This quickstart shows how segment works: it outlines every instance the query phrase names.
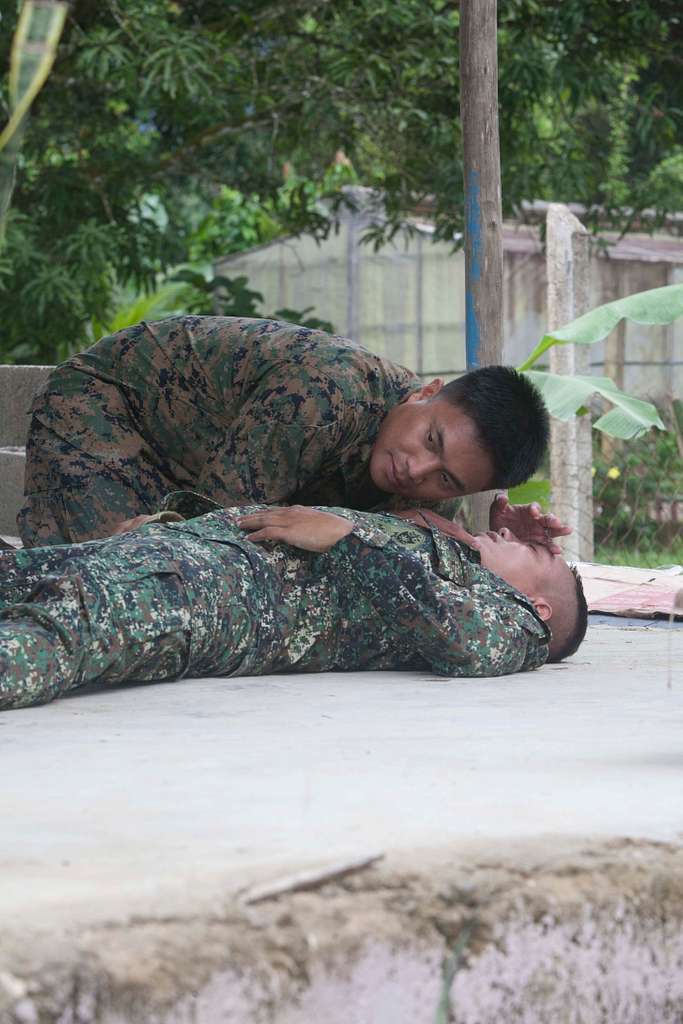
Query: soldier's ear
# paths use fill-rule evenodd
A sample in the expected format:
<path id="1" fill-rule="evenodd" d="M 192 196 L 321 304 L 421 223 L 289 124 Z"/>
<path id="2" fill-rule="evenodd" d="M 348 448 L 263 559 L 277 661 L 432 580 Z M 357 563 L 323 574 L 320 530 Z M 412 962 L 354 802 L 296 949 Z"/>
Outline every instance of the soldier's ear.
<path id="1" fill-rule="evenodd" d="M 440 378 L 436 378 L 426 384 L 423 384 L 420 388 L 413 392 L 406 398 L 405 402 L 411 402 L 430 399 L 436 396 L 441 390 L 443 386 L 443 382 Z"/>
<path id="2" fill-rule="evenodd" d="M 547 599 L 542 596 L 529 596 L 539 617 L 543 621 L 549 621 L 552 615 L 552 607 Z"/>

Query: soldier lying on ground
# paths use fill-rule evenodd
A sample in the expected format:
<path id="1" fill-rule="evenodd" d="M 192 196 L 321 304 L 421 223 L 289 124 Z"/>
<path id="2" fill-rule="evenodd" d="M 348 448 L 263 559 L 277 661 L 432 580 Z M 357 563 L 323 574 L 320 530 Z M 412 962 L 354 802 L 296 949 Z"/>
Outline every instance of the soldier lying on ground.
<path id="1" fill-rule="evenodd" d="M 188 676 L 224 676 L 348 670 L 429 670 L 448 676 L 489 676 L 527 670 L 574 653 L 586 630 L 586 606 L 579 580 L 560 556 L 553 556 L 544 544 L 519 544 L 507 530 L 456 540 L 443 534 L 422 514 L 422 527 L 390 513 L 264 507 L 223 509 L 181 522 L 154 522 L 111 539 L 0 554 L 0 709 L 43 703 L 78 686 L 93 682 L 166 681 Z M 180 494 L 176 507 L 192 508 L 191 496 Z"/>
<path id="2" fill-rule="evenodd" d="M 527 479 L 536 469 L 547 445 L 548 419 L 542 399 L 530 382 L 507 367 L 488 367 L 443 386 L 439 379 L 423 385 L 413 373 L 347 340 L 321 332 L 266 320 L 193 316 L 134 326 L 107 338 L 56 368 L 35 400 L 27 449 L 26 500 L 17 522 L 25 546 L 40 546 L 98 538 L 142 523 L 170 490 L 191 489 L 203 492 L 224 507 L 251 503 L 337 505 L 363 510 L 431 504 L 452 519 L 454 498 L 482 490 L 512 486 Z M 544 539 L 570 532 L 553 516 L 542 517 L 539 508 L 492 506 L 491 527 L 509 526 L 523 539 Z"/>

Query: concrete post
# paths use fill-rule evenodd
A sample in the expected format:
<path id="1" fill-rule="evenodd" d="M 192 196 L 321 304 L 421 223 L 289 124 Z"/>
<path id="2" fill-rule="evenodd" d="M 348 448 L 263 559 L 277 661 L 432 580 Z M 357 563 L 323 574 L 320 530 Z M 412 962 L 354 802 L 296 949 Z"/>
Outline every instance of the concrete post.
<path id="1" fill-rule="evenodd" d="M 592 560 L 594 551 L 593 526 L 591 422 L 589 416 L 577 416 L 565 423 L 553 418 L 551 422 L 551 481 L 553 510 L 563 522 L 572 527 L 573 533 L 562 541 L 565 557 L 571 560 Z M 583 314 L 589 307 L 589 239 L 587 231 L 567 207 L 561 204 L 550 204 L 547 215 L 548 328 L 553 330 Z M 590 373 L 589 352 L 585 345 L 557 345 L 549 351 L 551 372 L 565 375 Z"/>
<path id="2" fill-rule="evenodd" d="M 611 378 L 622 391 L 624 387 L 626 320 L 622 319 L 604 341 L 604 375 Z M 602 260 L 603 286 L 604 296 L 602 301 L 612 301 L 639 289 L 629 287 L 628 281 L 629 267 L 627 262 L 621 267 L 612 260 Z M 611 464 L 616 455 L 623 447 L 623 442 L 605 433 L 600 433 L 600 445 L 603 458 Z"/>
<path id="3" fill-rule="evenodd" d="M 53 367 L 40 366 L 0 365 L 0 534 L 9 537 L 17 536 L 16 515 L 23 501 L 26 439 L 30 421 L 30 410 L 34 394 L 43 387 Z"/>

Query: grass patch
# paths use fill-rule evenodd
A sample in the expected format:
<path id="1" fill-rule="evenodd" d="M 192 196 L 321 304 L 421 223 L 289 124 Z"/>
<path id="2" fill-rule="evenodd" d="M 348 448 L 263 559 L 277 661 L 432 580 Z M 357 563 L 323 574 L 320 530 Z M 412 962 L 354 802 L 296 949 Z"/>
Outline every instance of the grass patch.
<path id="1" fill-rule="evenodd" d="M 610 545 L 600 544 L 596 545 L 594 560 L 603 564 L 636 566 L 638 567 L 653 568 L 675 564 L 683 565 L 683 540 L 664 548 L 641 548 L 622 545 Z"/>

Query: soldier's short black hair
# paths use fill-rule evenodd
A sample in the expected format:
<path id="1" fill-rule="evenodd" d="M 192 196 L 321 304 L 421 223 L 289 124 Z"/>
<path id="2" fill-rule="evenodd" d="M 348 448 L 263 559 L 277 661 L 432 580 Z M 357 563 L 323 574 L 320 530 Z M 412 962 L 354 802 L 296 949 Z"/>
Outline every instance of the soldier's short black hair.
<path id="1" fill-rule="evenodd" d="M 444 386 L 435 398 L 443 398 L 464 411 L 473 421 L 483 444 L 492 457 L 495 469 L 495 478 L 491 483 L 492 487 L 511 487 L 526 481 L 538 468 L 547 447 L 549 436 L 549 416 L 540 392 L 528 378 L 511 367 L 497 365 L 483 367 L 469 372 Z"/>
<path id="2" fill-rule="evenodd" d="M 574 654 L 579 647 L 585 637 L 588 623 L 588 610 L 587 603 L 583 589 L 583 582 L 575 566 L 569 566 L 574 577 L 577 602 L 577 612 L 576 619 L 572 627 L 564 638 L 556 638 L 560 641 L 555 644 L 551 643 L 551 652 L 549 662 L 558 662 Z"/>

